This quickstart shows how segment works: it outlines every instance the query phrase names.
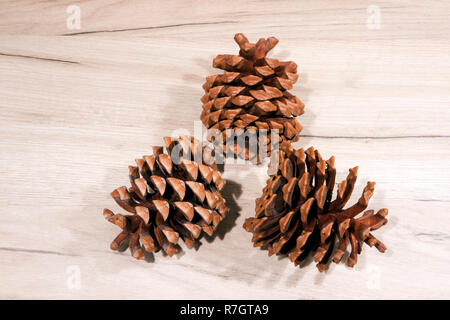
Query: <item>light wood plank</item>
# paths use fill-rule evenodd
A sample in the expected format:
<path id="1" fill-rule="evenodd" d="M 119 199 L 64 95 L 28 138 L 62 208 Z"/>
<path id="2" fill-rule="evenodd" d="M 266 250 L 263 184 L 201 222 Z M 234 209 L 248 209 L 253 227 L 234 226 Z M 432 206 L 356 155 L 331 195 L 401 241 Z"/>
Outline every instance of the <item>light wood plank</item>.
<path id="1" fill-rule="evenodd" d="M 338 3 L 334 1 L 136 1 L 130 2 L 102 0 L 77 3 L 81 9 L 81 30 L 68 30 L 66 25 L 68 1 L 1 1 L 0 8 L 0 209 L 2 220 L 0 227 L 0 298 L 13 299 L 43 298 L 190 299 L 223 298 L 269 299 L 342 298 L 450 298 L 449 281 L 450 248 L 448 187 L 450 182 L 450 71 L 448 14 L 450 5 L 447 1 L 349 1 Z M 237 32 L 245 32 L 251 40 L 272 35 L 281 40 L 270 56 L 285 60 L 293 60 L 299 65 L 300 79 L 292 91 L 306 103 L 306 113 L 298 119 L 304 127 L 298 147 L 314 145 L 325 158 L 335 154 L 339 180 L 345 178 L 348 168 L 359 165 L 359 179 L 352 200 L 357 200 L 367 180 L 378 182 L 370 208 L 388 207 L 390 223 L 376 234 L 389 248 L 385 255 L 366 247 L 353 271 L 342 265 L 332 265 L 325 274 L 319 274 L 313 264 L 298 270 L 287 259 L 267 258 L 267 252 L 252 248 L 249 235 L 241 228 L 245 218 L 253 214 L 255 198 L 259 196 L 267 177 L 264 166 L 227 164 L 224 176 L 228 182 L 226 196 L 233 210 L 219 237 L 212 242 L 204 241 L 198 251 L 189 250 L 171 259 L 157 254 L 153 263 L 134 261 L 127 252 L 120 254 L 109 251 L 108 246 L 118 230 L 104 221 L 101 212 L 104 207 L 116 208 L 108 193 L 116 187 L 128 184 L 127 167 L 135 158 L 148 153 L 152 145 L 161 145 L 163 136 L 186 130 L 192 134 L 200 113 L 200 99 L 205 76 L 216 73 L 210 64 L 216 54 L 238 52 L 232 36 Z M 368 5 L 377 5 L 381 11 L 381 29 L 371 30 L 366 27 Z M 71 288 L 68 283 L 74 267 L 80 270 L 81 288 Z"/>

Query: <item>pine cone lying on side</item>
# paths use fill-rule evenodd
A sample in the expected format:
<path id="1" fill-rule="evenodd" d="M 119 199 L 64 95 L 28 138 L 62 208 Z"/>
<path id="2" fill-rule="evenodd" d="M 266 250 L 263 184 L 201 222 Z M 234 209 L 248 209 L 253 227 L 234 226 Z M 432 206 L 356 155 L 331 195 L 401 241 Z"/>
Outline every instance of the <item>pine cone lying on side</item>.
<path id="1" fill-rule="evenodd" d="M 355 217 L 365 210 L 374 191 L 375 182 L 368 182 L 360 198 L 357 203 L 345 209 L 344 208 L 352 193 L 356 180 L 358 167 L 350 169 L 347 178 L 337 185 L 337 198 L 332 200 L 336 171 L 333 157 L 325 161 L 315 148 L 294 150 L 290 144 L 283 144 L 279 156 L 279 167 L 277 172 L 268 179 L 267 184 L 263 190 L 263 195 L 256 200 L 256 216 L 245 220 L 244 226 L 246 230 L 253 233 L 252 241 L 255 247 L 267 247 L 269 255 L 278 254 L 288 254 L 291 261 L 298 265 L 313 251 L 318 270 L 322 272 L 331 258 L 336 263 L 340 262 L 350 242 L 351 252 L 346 264 L 352 268 L 357 262 L 357 255 L 361 252 L 364 241 L 370 247 L 374 246 L 382 253 L 387 248 L 370 233 L 387 223 L 388 209 L 381 209 L 375 215 L 373 210 L 366 211 L 360 218 Z"/>
<path id="2" fill-rule="evenodd" d="M 212 134 L 210 141 L 214 140 L 214 135 L 219 142 L 223 144 L 223 151 L 248 159 L 254 159 L 259 151 L 252 150 L 244 140 L 238 140 L 245 133 L 249 136 L 254 136 L 259 144 L 266 146 L 269 156 L 273 144 L 282 141 L 297 141 L 302 127 L 295 117 L 303 114 L 304 106 L 301 100 L 289 92 L 298 78 L 297 71 L 297 64 L 291 61 L 283 62 L 265 57 L 267 53 L 278 43 L 278 39 L 271 37 L 267 39 L 260 38 L 256 44 L 250 43 L 243 34 L 237 33 L 234 38 L 240 48 L 239 55 L 218 55 L 213 62 L 213 67 L 225 70 L 224 74 L 208 76 L 204 85 L 205 94 L 201 99 L 203 106 L 201 117 L 202 122 L 212 133 L 213 130 L 218 134 Z M 274 129 L 278 130 L 277 141 L 271 141 L 271 132 Z M 221 142 L 217 137 L 221 132 Z M 265 135 L 260 135 L 264 129 Z"/>
<path id="3" fill-rule="evenodd" d="M 128 243 L 132 256 L 137 259 L 145 259 L 144 250 L 148 252 L 155 252 L 161 249 L 171 256 L 178 252 L 179 248 L 177 244 L 180 237 L 184 241 L 188 248 L 192 247 L 203 231 L 211 236 L 220 221 L 226 216 L 228 209 L 220 192 L 225 183 L 212 160 L 212 154 L 203 148 L 200 142 L 191 137 L 182 136 L 178 139 L 164 138 L 167 154 L 163 152 L 163 147 L 153 147 L 153 154 L 136 160 L 137 166 L 129 166 L 130 188 L 120 187 L 113 191 L 111 195 L 118 205 L 132 215 L 114 214 L 110 209 L 104 209 L 103 215 L 110 222 L 120 227 L 122 231 L 111 243 L 111 250 L 118 250 Z M 174 160 L 175 155 L 179 161 Z M 184 158 L 178 157 L 183 154 Z"/>

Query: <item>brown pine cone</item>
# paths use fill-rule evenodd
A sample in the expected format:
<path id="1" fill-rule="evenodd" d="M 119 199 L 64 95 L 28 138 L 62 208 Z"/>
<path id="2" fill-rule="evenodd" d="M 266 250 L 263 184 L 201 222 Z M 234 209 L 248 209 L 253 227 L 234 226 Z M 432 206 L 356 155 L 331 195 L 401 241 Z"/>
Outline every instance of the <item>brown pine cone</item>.
<path id="1" fill-rule="evenodd" d="M 333 157 L 325 161 L 315 148 L 294 150 L 290 144 L 282 143 L 279 154 L 279 167 L 276 173 L 269 178 L 263 192 L 262 196 L 256 200 L 256 216 L 245 220 L 244 226 L 246 230 L 253 233 L 252 241 L 255 247 L 267 247 L 269 255 L 278 254 L 287 254 L 292 262 L 297 266 L 313 251 L 318 270 L 322 272 L 331 258 L 336 263 L 340 262 L 350 242 L 351 252 L 347 260 L 347 265 L 353 267 L 357 262 L 357 256 L 361 251 L 364 242 L 370 246 L 374 246 L 382 253 L 387 248 L 369 232 L 387 224 L 388 209 L 381 209 L 375 215 L 373 210 L 366 211 L 360 218 L 355 217 L 365 210 L 374 191 L 375 182 L 368 182 L 360 198 L 357 203 L 345 209 L 344 208 L 352 193 L 356 181 L 358 167 L 350 169 L 346 179 L 337 185 L 337 198 L 332 200 L 336 171 Z"/>
<path id="2" fill-rule="evenodd" d="M 112 250 L 118 250 L 124 247 L 127 243 L 133 257 L 137 259 L 145 259 L 144 250 L 148 252 L 156 252 L 162 248 L 170 257 L 179 251 L 178 243 L 180 236 L 188 248 L 192 247 L 203 231 L 211 236 L 219 223 L 226 216 L 228 209 L 220 192 L 225 183 L 220 174 L 209 150 L 205 149 L 198 140 L 191 137 L 182 136 L 178 139 L 164 138 L 167 154 L 163 152 L 163 147 L 153 147 L 153 154 L 136 160 L 137 166 L 129 166 L 130 188 L 120 187 L 113 191 L 111 195 L 118 205 L 132 215 L 115 214 L 108 209 L 104 209 L 103 215 L 109 221 L 120 227 L 122 231 L 113 241 L 110 246 Z"/>
<path id="3" fill-rule="evenodd" d="M 205 94 L 201 99 L 203 106 L 201 117 L 202 122 L 210 131 L 209 141 L 215 141 L 224 152 L 247 159 L 253 159 L 258 156 L 259 146 L 264 146 L 269 156 L 275 143 L 282 141 L 297 141 L 302 127 L 296 118 L 304 112 L 304 105 L 301 100 L 289 92 L 298 78 L 297 71 L 297 64 L 291 61 L 283 62 L 266 57 L 267 53 L 278 43 L 278 39 L 271 37 L 267 39 L 260 38 L 256 44 L 250 43 L 243 34 L 237 33 L 234 38 L 240 48 L 239 55 L 218 55 L 213 62 L 213 67 L 225 70 L 224 74 L 208 76 L 204 85 Z M 249 147 L 249 142 L 244 140 L 244 134 L 249 138 L 254 137 L 257 147 Z M 276 137 L 271 137 L 271 132 L 275 129 L 279 131 Z"/>

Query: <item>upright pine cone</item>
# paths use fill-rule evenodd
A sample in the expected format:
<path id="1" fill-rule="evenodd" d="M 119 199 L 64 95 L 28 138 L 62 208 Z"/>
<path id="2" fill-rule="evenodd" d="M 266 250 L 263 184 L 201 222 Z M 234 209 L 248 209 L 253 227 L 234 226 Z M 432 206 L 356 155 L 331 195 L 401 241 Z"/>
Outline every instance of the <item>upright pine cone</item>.
<path id="1" fill-rule="evenodd" d="M 215 133 L 211 135 L 210 141 L 216 139 L 225 152 L 247 159 L 254 159 L 259 151 L 249 148 L 248 141 L 238 139 L 245 133 L 248 137 L 254 135 L 259 145 L 264 145 L 269 156 L 273 145 L 282 141 L 297 141 L 302 127 L 295 117 L 303 114 L 304 105 L 300 99 L 288 92 L 297 80 L 297 64 L 291 61 L 283 62 L 265 57 L 267 53 L 278 43 L 278 39 L 271 37 L 267 39 L 260 38 L 256 44 L 250 43 L 243 34 L 237 33 L 234 38 L 240 48 L 239 55 L 218 55 L 213 61 L 213 67 L 225 70 L 224 74 L 208 76 L 204 85 L 205 94 L 201 99 L 203 106 L 201 117 L 203 124 L 211 131 L 215 128 Z M 271 141 L 270 134 L 273 129 L 279 130 L 275 141 Z M 221 140 L 217 140 L 220 131 Z M 265 134 L 261 134 L 263 129 Z"/>
<path id="2" fill-rule="evenodd" d="M 269 255 L 278 254 L 288 254 L 291 261 L 298 265 L 312 252 L 319 271 L 323 271 L 331 257 L 335 263 L 339 263 L 343 257 L 349 242 L 351 246 L 351 252 L 347 262 L 348 266 L 353 267 L 357 261 L 357 256 L 361 251 L 364 242 L 370 246 L 374 246 L 382 253 L 387 248 L 369 232 L 387 224 L 388 209 L 381 209 L 375 215 L 373 210 L 367 210 L 360 218 L 355 217 L 366 209 L 369 201 L 374 191 L 375 182 L 368 182 L 358 202 L 344 210 L 344 208 L 352 193 L 357 177 L 357 167 L 350 169 L 347 178 L 337 185 L 337 198 L 332 201 L 336 173 L 333 156 L 328 160 L 323 160 L 319 152 L 312 147 L 306 150 L 294 150 L 290 144 L 283 144 L 279 156 L 279 167 L 277 172 L 268 179 L 267 184 L 263 190 L 263 195 L 256 200 L 256 216 L 245 220 L 244 226 L 246 230 L 253 233 L 252 241 L 255 247 L 267 247 Z"/>
<path id="3" fill-rule="evenodd" d="M 124 247 L 127 243 L 133 257 L 137 259 L 144 259 L 144 250 L 148 252 L 156 252 L 162 248 L 170 257 L 180 250 L 177 244 L 180 236 L 189 249 L 193 246 L 196 239 L 200 237 L 202 230 L 211 236 L 219 223 L 226 215 L 228 211 L 220 191 L 224 186 L 224 182 L 213 161 L 211 153 L 202 146 L 200 142 L 191 137 L 182 136 L 178 139 L 164 138 L 167 154 L 163 152 L 163 147 L 153 147 L 153 154 L 136 160 L 137 166 L 129 166 L 130 188 L 120 187 L 114 190 L 111 194 L 118 205 L 132 215 L 126 215 L 116 214 L 105 208 L 103 214 L 107 220 L 120 227 L 122 231 L 113 241 L 110 246 L 113 251 Z"/>

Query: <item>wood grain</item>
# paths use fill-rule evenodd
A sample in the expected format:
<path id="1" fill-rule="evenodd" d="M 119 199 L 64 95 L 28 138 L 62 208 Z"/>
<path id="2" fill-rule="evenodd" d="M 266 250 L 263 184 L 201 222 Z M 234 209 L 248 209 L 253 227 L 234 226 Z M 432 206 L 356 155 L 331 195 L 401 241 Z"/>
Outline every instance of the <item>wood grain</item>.
<path id="1" fill-rule="evenodd" d="M 229 298 L 267 299 L 450 298 L 450 201 L 448 195 L 450 180 L 450 109 L 449 2 L 443 1 L 279 1 L 10 1 L 0 2 L 0 209 L 2 220 L 0 224 L 0 299 L 52 298 L 112 298 L 116 299 Z M 252 40 L 273 35 L 281 40 L 270 56 L 295 61 L 299 65 L 300 79 L 292 91 L 306 103 L 306 112 L 299 119 L 305 129 L 297 147 L 314 145 L 325 156 L 335 155 L 339 179 L 343 179 L 349 167 L 360 165 L 356 199 L 368 179 L 378 182 L 370 208 L 388 207 L 390 222 L 376 234 L 389 248 L 385 255 L 366 247 L 353 270 L 343 265 L 331 265 L 325 274 L 319 274 L 313 264 L 298 270 L 286 259 L 269 258 L 266 251 L 252 248 L 249 234 L 242 229 L 243 220 L 254 213 L 254 201 L 266 182 L 265 168 L 248 165 L 227 165 L 224 176 L 227 180 L 226 196 L 233 211 L 215 239 L 204 239 L 198 250 L 186 250 L 172 260 L 159 254 L 149 263 L 132 260 L 128 252 L 120 254 L 109 251 L 108 245 L 118 230 L 105 222 L 101 214 L 103 207 L 115 207 L 108 193 L 118 186 L 127 184 L 127 167 L 135 157 L 148 153 L 151 145 L 160 145 L 164 135 L 174 135 L 183 130 L 193 133 L 194 121 L 198 121 L 204 76 L 215 73 L 210 63 L 216 54 L 238 52 L 232 35 L 242 31 Z M 69 30 L 66 25 L 67 5 L 77 4 L 81 10 L 81 30 Z M 380 29 L 367 28 L 370 4 L 380 9 Z M 72 286 L 73 270 L 80 270 L 80 287 Z"/>

